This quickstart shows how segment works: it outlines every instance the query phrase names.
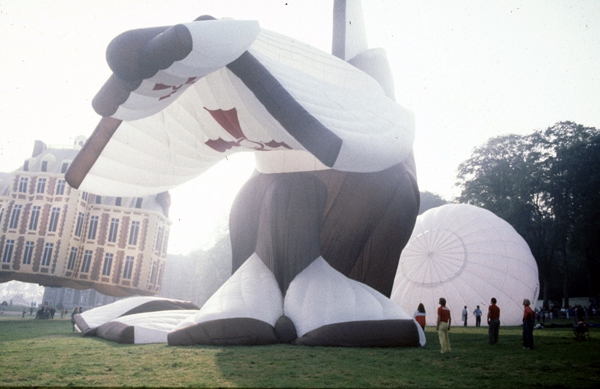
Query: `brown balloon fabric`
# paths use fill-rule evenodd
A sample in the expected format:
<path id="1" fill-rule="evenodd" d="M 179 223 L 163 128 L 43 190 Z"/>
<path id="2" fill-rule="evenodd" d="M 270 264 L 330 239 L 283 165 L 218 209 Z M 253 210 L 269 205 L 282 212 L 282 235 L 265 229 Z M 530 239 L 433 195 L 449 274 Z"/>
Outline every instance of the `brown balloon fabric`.
<path id="1" fill-rule="evenodd" d="M 126 324 L 115 321 L 111 321 L 102 325 L 96 329 L 95 335 L 106 340 L 113 341 L 118 343 L 131 344 L 135 343 L 134 331 L 134 327 Z"/>
<path id="2" fill-rule="evenodd" d="M 278 174 L 264 174 L 256 173 L 240 191 L 234 203 L 230 216 L 230 227 L 234 272 L 256 251 L 275 275 L 283 294 L 293 278 L 320 255 L 335 269 L 352 279 L 365 283 L 386 296 L 390 295 L 401 251 L 408 240 L 418 213 L 419 197 L 412 155 L 402 163 L 381 172 L 371 173 L 350 173 L 331 170 Z"/>
<path id="3" fill-rule="evenodd" d="M 321 346 L 371 347 L 419 347 L 419 332 L 413 319 L 409 320 L 392 320 L 360 321 L 330 324 L 316 329 L 295 340 L 294 344 L 298 345 Z"/>
<path id="4" fill-rule="evenodd" d="M 74 316 L 73 314 L 73 320 L 75 321 L 75 325 L 79 328 L 83 336 L 94 336 L 96 332 L 97 327 L 92 328 L 92 327 L 88 325 L 87 321 L 79 314 L 75 314 Z"/>
<path id="5" fill-rule="evenodd" d="M 334 268 L 350 278 L 368 285 L 389 298 L 401 252 L 409 239 L 418 214 L 419 202 L 419 194 L 412 154 L 401 163 L 393 167 L 377 173 L 343 173 L 331 171 L 317 172 L 317 175 L 323 175 L 328 187 L 328 205 L 326 209 L 321 236 L 321 250 L 323 258 Z"/>
<path id="6" fill-rule="evenodd" d="M 103 117 L 98 124 L 90 138 L 86 142 L 83 147 L 77 155 L 65 174 L 65 178 L 69 185 L 76 189 L 79 187 L 87 174 L 97 160 L 107 144 L 123 121 L 109 117 Z M 121 295 L 106 293 L 115 296 Z"/>
<path id="7" fill-rule="evenodd" d="M 274 328 L 275 334 L 278 339 L 281 343 L 289 343 L 293 341 L 297 338 L 297 334 L 296 329 L 294 324 L 288 316 L 282 315 L 277 321 Z"/>
<path id="8" fill-rule="evenodd" d="M 233 345 L 262 345 L 278 343 L 280 342 L 275 334 L 273 326 L 265 322 L 250 318 L 233 318 L 208 321 L 170 332 L 168 335 L 168 345 L 216 345 L 220 346 Z"/>
<path id="9" fill-rule="evenodd" d="M 296 275 L 306 268 L 320 253 L 319 241 L 321 220 L 327 196 L 326 186 L 310 173 L 301 172 L 285 174 L 256 175 L 244 186 L 237 198 L 230 215 L 230 233 L 232 244 L 234 273 L 255 251 L 265 264 L 274 274 L 283 293 Z"/>

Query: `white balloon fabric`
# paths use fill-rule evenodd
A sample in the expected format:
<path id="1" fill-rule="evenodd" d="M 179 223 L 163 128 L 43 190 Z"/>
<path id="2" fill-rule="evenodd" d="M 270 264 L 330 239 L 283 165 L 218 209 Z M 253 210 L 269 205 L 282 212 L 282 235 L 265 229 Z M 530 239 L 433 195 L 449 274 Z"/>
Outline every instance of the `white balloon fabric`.
<path id="1" fill-rule="evenodd" d="M 301 273 L 291 283 L 285 297 L 285 313 L 295 324 L 298 336 L 303 336 L 316 329 L 333 323 L 356 322 L 370 320 L 412 320 L 411 316 L 385 296 L 366 285 L 346 277 L 331 267 L 323 258 L 319 257 Z M 415 321 L 414 326 L 419 332 L 419 344 L 424 347 L 426 341 L 425 336 L 420 326 Z"/>
<path id="2" fill-rule="evenodd" d="M 539 281 L 537 264 L 526 242 L 511 225 L 488 210 L 465 204 L 449 204 L 427 211 L 419 216 L 409 242 L 401 255 L 392 292 L 391 299 L 408 312 L 414 311 L 421 302 L 426 308 L 428 325 L 435 325 L 439 298 L 444 296 L 451 311 L 454 325 L 463 325 L 461 315 L 465 305 L 468 311 L 468 325 L 475 325 L 474 310 L 478 304 L 483 313 L 484 324 L 491 298 L 495 297 L 501 310 L 501 325 L 518 325 L 522 323 L 523 310 L 522 301 L 526 298 L 535 303 L 539 293 Z"/>
<path id="3" fill-rule="evenodd" d="M 273 274 L 265 265 L 257 255 L 253 254 L 218 290 L 202 307 L 200 311 L 188 320 L 181 323 L 174 329 L 177 330 L 208 321 L 244 317 L 262 321 L 274 326 L 279 318 L 283 313 L 283 297 Z"/>
<path id="4" fill-rule="evenodd" d="M 105 323 L 127 314 L 126 313 L 146 304 L 151 303 L 163 302 L 167 303 L 174 300 L 166 298 L 147 296 L 136 296 L 117 301 L 108 305 L 100 306 L 82 313 L 80 315 L 86 322 L 88 327 L 92 328 L 96 328 Z"/>
<path id="5" fill-rule="evenodd" d="M 161 343 L 168 343 L 168 334 L 178 325 L 189 317 L 196 314 L 199 310 L 168 310 L 164 311 L 159 311 L 147 312 L 123 316 L 108 322 L 98 327 L 95 336 L 108 340 L 114 341 L 119 343 L 138 344 Z"/>
<path id="6" fill-rule="evenodd" d="M 94 308 L 79 314 L 75 314 L 73 318 L 75 322 L 76 329 L 86 335 L 95 335 L 96 330 L 103 325 L 117 319 L 142 313 L 152 312 L 182 310 L 190 311 L 195 310 L 199 310 L 199 307 L 189 301 L 178 300 L 160 297 L 144 296 L 135 296 L 114 302 L 110 304 Z"/>
<path id="7" fill-rule="evenodd" d="M 411 153 L 414 136 L 414 118 L 412 113 L 389 99 L 375 79 L 346 62 L 291 38 L 258 28 L 257 22 L 223 20 L 215 20 L 185 24 L 194 42 L 189 58 L 209 50 L 216 59 L 208 66 L 202 61 L 182 60 L 143 82 L 110 116 L 116 120 L 123 120 L 79 188 L 100 195 L 139 196 L 168 190 L 192 179 L 233 153 L 244 151 L 259 151 L 257 165 L 259 171 L 267 173 L 333 168 L 341 171 L 377 172 L 398 164 Z M 248 72 L 253 68 L 263 79 L 257 86 L 252 84 L 257 75 L 253 73 L 241 80 L 237 67 Z M 222 44 L 222 31 L 232 31 L 231 41 L 241 40 L 232 47 Z M 296 111 L 285 111 L 280 100 L 293 101 Z M 286 91 L 285 95 L 268 95 L 277 91 Z M 247 49 L 247 55 L 231 63 Z M 266 102 L 258 99 L 264 91 Z M 266 85 L 267 80 L 278 86 Z M 321 162 L 329 159 L 327 167 Z M 222 52 L 213 52 L 220 47 Z"/>

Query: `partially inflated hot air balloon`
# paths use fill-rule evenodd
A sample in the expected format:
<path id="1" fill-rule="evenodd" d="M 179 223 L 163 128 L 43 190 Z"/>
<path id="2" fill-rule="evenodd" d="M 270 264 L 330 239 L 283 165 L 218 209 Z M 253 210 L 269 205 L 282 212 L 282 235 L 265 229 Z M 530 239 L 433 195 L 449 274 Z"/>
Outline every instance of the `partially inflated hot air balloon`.
<path id="1" fill-rule="evenodd" d="M 409 237 L 417 214 L 419 198 L 412 152 L 414 132 L 413 115 L 394 102 L 393 86 L 384 50 L 367 50 L 359 2 L 335 1 L 333 56 L 294 39 L 261 29 L 257 22 L 200 17 L 194 22 L 173 26 L 129 31 L 112 40 L 106 57 L 114 73 L 93 101 L 95 110 L 104 117 L 66 175 L 71 185 L 101 194 L 136 194 L 162 192 L 186 182 L 233 153 L 251 150 L 256 156 L 256 171 L 239 193 L 231 211 L 230 226 L 233 256 L 233 275 L 192 319 L 184 321 L 169 334 L 170 344 L 259 344 L 279 342 L 330 345 L 423 345 L 423 333 L 410 316 L 388 299 L 400 254 Z"/>
<path id="2" fill-rule="evenodd" d="M 526 242 L 511 225 L 488 210 L 465 204 L 449 204 L 436 208 L 430 209 L 418 217 L 412 236 L 401 256 L 391 298 L 395 302 L 406 310 L 415 309 L 422 302 L 427 310 L 427 324 L 435 325 L 439 297 L 445 297 L 449 308 L 454 314 L 454 322 L 458 323 L 464 306 L 468 306 L 468 316 L 479 304 L 485 318 L 491 298 L 495 297 L 501 310 L 500 320 L 503 325 L 521 325 L 523 313 L 522 301 L 526 298 L 535 302 L 539 292 L 538 268 L 535 260 Z M 473 318 L 468 320 L 469 325 L 476 324 Z"/>

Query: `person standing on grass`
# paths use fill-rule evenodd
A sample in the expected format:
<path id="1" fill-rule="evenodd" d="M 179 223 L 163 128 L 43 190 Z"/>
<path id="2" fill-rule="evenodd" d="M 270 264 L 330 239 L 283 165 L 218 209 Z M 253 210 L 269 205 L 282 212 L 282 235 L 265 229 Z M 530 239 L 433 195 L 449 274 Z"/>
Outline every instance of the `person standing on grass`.
<path id="1" fill-rule="evenodd" d="M 531 350 L 534 348 L 533 335 L 533 331 L 535 318 L 535 314 L 530 305 L 530 300 L 524 298 L 523 304 L 524 308 L 523 325 L 523 336 L 522 334 L 523 341 L 523 348 L 526 349 Z"/>
<path id="2" fill-rule="evenodd" d="M 491 299 L 491 304 L 488 309 L 487 320 L 489 328 L 488 333 L 489 331 L 489 345 L 495 345 L 498 341 L 499 336 L 500 316 L 500 308 L 496 305 L 497 301 L 495 297 Z"/>
<path id="3" fill-rule="evenodd" d="M 74 333 L 75 329 L 75 325 L 76 323 L 74 317 L 75 315 L 80 313 L 79 309 L 78 307 L 74 307 L 72 312 L 71 315 L 72 330 Z"/>
<path id="4" fill-rule="evenodd" d="M 475 314 L 476 322 L 476 327 L 480 327 L 481 322 L 481 318 L 482 312 L 479 305 L 478 304 L 476 308 L 473 312 L 474 316 Z"/>
<path id="5" fill-rule="evenodd" d="M 440 307 L 438 307 L 437 316 L 437 320 L 436 329 L 438 332 L 441 348 L 441 353 L 446 353 L 451 351 L 448 333 L 450 329 L 451 323 L 451 314 L 450 310 L 446 306 L 446 299 L 442 297 L 439 300 Z"/>
<path id="6" fill-rule="evenodd" d="M 413 317 L 422 328 L 423 329 L 425 329 L 426 321 L 426 314 L 424 306 L 421 302 L 418 306 L 417 310 L 414 312 Z"/>
<path id="7" fill-rule="evenodd" d="M 467 306 L 464 306 L 462 313 L 462 319 L 464 323 L 464 326 L 467 326 L 468 312 Z"/>

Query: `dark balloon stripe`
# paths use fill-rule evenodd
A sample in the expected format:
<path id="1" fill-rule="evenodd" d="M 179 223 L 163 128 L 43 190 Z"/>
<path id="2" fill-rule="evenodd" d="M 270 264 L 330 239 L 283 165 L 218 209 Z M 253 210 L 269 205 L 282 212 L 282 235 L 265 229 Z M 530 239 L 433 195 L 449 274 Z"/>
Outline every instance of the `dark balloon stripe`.
<path id="1" fill-rule="evenodd" d="M 274 331 L 274 327 L 267 323 L 253 318 L 231 318 L 214 320 L 201 323 L 170 332 L 168 335 L 168 344 L 184 346 L 187 345 L 216 345 L 220 346 L 233 345 L 262 345 L 278 343 L 280 342 Z"/>
<path id="2" fill-rule="evenodd" d="M 267 110 L 284 128 L 290 134 L 307 150 L 328 167 L 332 167 L 337 159 L 343 142 L 341 138 L 327 128 L 301 106 L 268 70 L 250 53 L 244 52 L 238 59 L 227 65 L 227 68 L 240 78 Z"/>
<path id="3" fill-rule="evenodd" d="M 396 319 L 394 320 L 379 320 L 357 321 L 338 323 L 323 326 L 307 333 L 303 336 L 296 339 L 294 343 L 298 345 L 323 346 L 368 347 L 419 347 L 420 343 L 419 334 L 416 323 L 411 319 Z"/>
<path id="4" fill-rule="evenodd" d="M 144 303 L 126 312 L 119 316 L 120 317 L 136 314 L 142 313 L 162 311 L 173 310 L 199 310 L 200 308 L 191 302 L 187 301 L 179 300 L 167 300 L 159 299 Z"/>

